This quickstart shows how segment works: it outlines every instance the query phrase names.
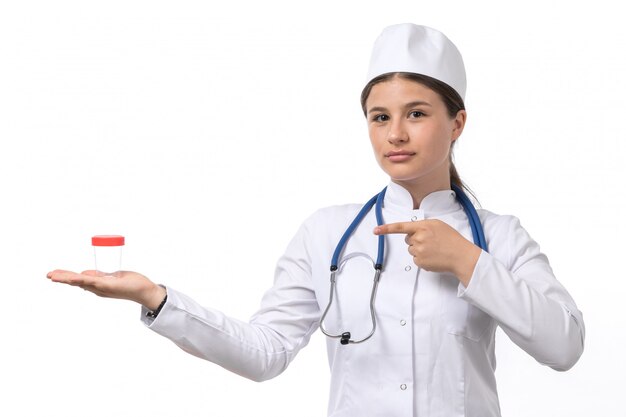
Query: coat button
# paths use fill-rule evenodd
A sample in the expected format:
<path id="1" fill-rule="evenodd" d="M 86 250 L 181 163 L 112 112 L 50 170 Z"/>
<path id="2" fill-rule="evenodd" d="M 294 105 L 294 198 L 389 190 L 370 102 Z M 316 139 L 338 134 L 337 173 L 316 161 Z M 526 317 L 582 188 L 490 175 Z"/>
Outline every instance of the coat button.
<path id="1" fill-rule="evenodd" d="M 401 384 L 400 387 L 401 390 L 406 390 L 407 386 L 406 384 Z"/>
<path id="2" fill-rule="evenodd" d="M 411 219 L 411 221 L 417 221 L 418 219 L 418 217 L 417 216 L 413 216 Z"/>
<path id="3" fill-rule="evenodd" d="M 407 272 L 411 270 L 411 266 L 409 265 L 408 264 L 405 268 L 405 272 L 406 270 Z"/>
<path id="4" fill-rule="evenodd" d="M 400 320 L 400 324 L 401 326 L 405 326 L 406 324 L 406 320 Z"/>

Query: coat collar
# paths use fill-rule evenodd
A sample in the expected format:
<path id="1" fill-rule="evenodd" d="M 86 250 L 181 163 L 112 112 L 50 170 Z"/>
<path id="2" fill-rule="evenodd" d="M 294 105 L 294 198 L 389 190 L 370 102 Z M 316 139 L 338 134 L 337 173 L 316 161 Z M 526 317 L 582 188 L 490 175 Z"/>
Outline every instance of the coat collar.
<path id="1" fill-rule="evenodd" d="M 462 209 L 462 207 L 456 199 L 456 193 L 452 190 L 435 191 L 425 196 L 420 205 L 420 209 L 413 209 L 413 201 L 411 195 L 405 188 L 398 184 L 391 181 L 388 185 L 384 201 L 384 207 L 393 210 L 421 212 L 425 218 L 436 216 Z"/>

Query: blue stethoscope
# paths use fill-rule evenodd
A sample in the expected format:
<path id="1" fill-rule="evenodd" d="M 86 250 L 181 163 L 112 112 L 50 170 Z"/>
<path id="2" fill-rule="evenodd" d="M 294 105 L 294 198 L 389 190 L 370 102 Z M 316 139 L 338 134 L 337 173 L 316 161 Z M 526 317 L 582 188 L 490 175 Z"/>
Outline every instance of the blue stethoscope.
<path id="1" fill-rule="evenodd" d="M 321 318 L 320 325 L 321 330 L 327 336 L 333 338 L 340 338 L 340 344 L 345 345 L 352 343 L 361 343 L 371 338 L 376 329 L 376 322 L 374 304 L 381 273 L 383 268 L 384 248 L 384 235 L 378 236 L 378 250 L 376 262 L 374 266 L 375 272 L 370 299 L 370 310 L 372 325 L 371 333 L 361 340 L 351 340 L 351 333 L 347 331 L 340 334 L 331 334 L 324 328 L 324 320 L 333 302 L 334 296 L 336 289 L 336 273 L 338 269 L 338 260 L 345 245 L 352 234 L 370 210 L 375 206 L 376 221 L 379 226 L 384 224 L 382 214 L 382 205 L 386 191 L 386 186 L 381 192 L 370 199 L 359 212 L 344 233 L 336 247 L 331 261 L 330 272 L 330 296 L 328 304 Z M 473 238 L 474 243 L 488 253 L 488 249 L 483 230 L 479 217 L 472 203 L 465 193 L 457 185 L 452 185 L 451 188 L 455 193 L 457 199 L 462 206 L 468 218 Z"/>

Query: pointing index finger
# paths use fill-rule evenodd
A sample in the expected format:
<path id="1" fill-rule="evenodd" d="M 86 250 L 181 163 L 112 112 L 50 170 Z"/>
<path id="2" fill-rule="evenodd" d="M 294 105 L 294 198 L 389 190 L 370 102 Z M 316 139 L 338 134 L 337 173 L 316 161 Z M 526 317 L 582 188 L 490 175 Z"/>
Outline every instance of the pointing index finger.
<path id="1" fill-rule="evenodd" d="M 415 223 L 409 222 L 399 222 L 395 223 L 391 223 L 378 226 L 373 230 L 375 235 L 400 234 L 408 234 L 413 232 L 411 225 Z"/>

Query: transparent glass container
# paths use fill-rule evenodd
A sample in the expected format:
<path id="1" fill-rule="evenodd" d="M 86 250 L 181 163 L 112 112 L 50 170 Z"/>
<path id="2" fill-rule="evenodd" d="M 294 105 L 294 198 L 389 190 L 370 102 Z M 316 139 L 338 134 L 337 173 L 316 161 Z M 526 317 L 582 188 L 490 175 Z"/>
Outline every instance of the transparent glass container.
<path id="1" fill-rule="evenodd" d="M 121 271 L 122 249 L 125 243 L 125 239 L 124 236 L 116 235 L 98 235 L 92 237 L 92 244 L 94 251 L 95 268 L 98 273 L 107 276 L 119 276 L 119 271 Z"/>

